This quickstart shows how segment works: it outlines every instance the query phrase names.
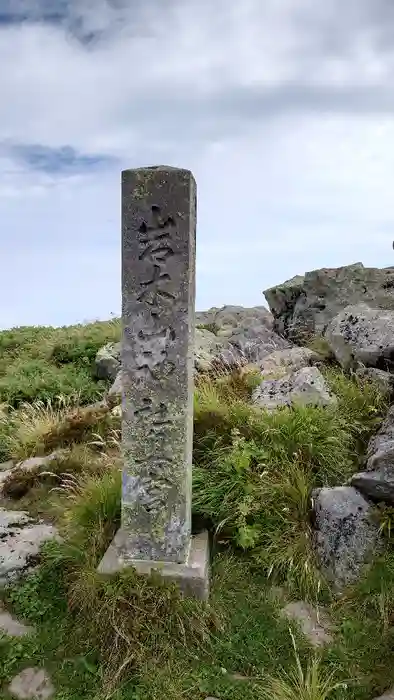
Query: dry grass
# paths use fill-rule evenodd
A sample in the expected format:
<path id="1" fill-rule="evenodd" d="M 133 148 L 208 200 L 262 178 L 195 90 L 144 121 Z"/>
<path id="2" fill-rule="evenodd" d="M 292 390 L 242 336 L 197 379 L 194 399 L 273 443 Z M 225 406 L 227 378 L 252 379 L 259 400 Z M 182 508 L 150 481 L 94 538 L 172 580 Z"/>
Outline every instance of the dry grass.
<path id="1" fill-rule="evenodd" d="M 112 422 L 108 407 L 103 401 L 89 406 L 78 406 L 78 397 L 67 397 L 61 396 L 55 403 L 49 400 L 45 402 L 37 401 L 32 404 L 24 403 L 16 410 L 12 410 L 4 419 L 8 425 L 7 433 L 5 439 L 9 454 L 12 459 L 20 461 L 33 456 L 39 456 L 47 454 L 56 449 L 84 441 L 92 431 L 102 424 Z"/>
<path id="2" fill-rule="evenodd" d="M 280 676 L 270 676 L 265 681 L 266 687 L 256 696 L 269 700 L 329 700 L 338 689 L 347 689 L 347 683 L 337 681 L 335 671 L 329 671 L 322 663 L 320 656 L 316 654 L 307 665 L 304 670 L 298 654 L 294 637 L 291 631 L 290 632 L 294 648 L 295 660 L 295 665 L 293 669 L 287 672 L 284 671 Z"/>

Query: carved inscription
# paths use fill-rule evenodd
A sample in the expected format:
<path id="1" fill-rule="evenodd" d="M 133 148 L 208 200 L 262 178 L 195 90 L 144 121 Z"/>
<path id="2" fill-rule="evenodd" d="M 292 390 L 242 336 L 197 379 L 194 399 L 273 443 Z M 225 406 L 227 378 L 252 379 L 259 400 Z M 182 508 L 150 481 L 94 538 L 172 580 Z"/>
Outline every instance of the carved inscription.
<path id="1" fill-rule="evenodd" d="M 171 282 L 171 276 L 164 270 L 168 259 L 175 255 L 171 239 L 176 227 L 173 217 L 163 217 L 159 207 L 152 205 L 149 221 L 142 221 L 138 231 L 138 241 L 140 250 L 139 260 L 148 260 L 152 266 L 152 271 L 150 277 L 140 283 L 141 289 L 137 297 L 138 301 L 147 303 L 151 308 L 151 313 L 157 316 L 159 300 L 170 301 L 175 299 L 175 295 L 166 288 L 166 283 Z"/>
<path id="2" fill-rule="evenodd" d="M 164 325 L 159 320 L 159 304 L 174 302 L 175 296 L 171 289 L 171 276 L 168 270 L 168 261 L 175 256 L 174 241 L 177 226 L 172 216 L 163 217 L 159 207 L 152 206 L 147 219 L 140 224 L 137 234 L 139 260 L 144 263 L 147 270 L 147 277 L 141 281 L 136 300 L 148 306 L 151 323 L 133 335 L 136 366 L 135 375 L 152 386 L 151 381 L 157 382 L 173 374 L 176 368 L 174 362 L 168 358 L 169 347 L 173 347 L 176 340 L 176 334 L 173 327 Z M 141 433 L 144 437 L 142 453 L 136 456 L 135 462 L 138 469 L 138 501 L 147 513 L 158 513 L 168 506 L 168 491 L 173 487 L 172 475 L 173 469 L 172 455 L 167 453 L 168 436 L 172 423 L 165 403 L 143 396 L 134 410 L 134 420 L 138 422 Z"/>
<path id="3" fill-rule="evenodd" d="M 156 513 L 166 507 L 169 491 L 173 485 L 170 476 L 171 472 L 172 458 L 162 448 L 159 456 L 157 452 L 158 441 L 165 438 L 167 431 L 171 428 L 172 422 L 169 417 L 168 410 L 164 402 L 160 402 L 155 406 L 153 400 L 148 397 L 143 397 L 139 407 L 134 410 L 135 420 L 146 421 L 146 436 L 145 443 L 148 449 L 144 456 L 136 458 L 135 462 L 139 467 L 141 475 L 138 481 L 139 487 L 139 501 L 147 513 Z M 152 451 L 148 452 L 150 441 L 152 445 Z"/>

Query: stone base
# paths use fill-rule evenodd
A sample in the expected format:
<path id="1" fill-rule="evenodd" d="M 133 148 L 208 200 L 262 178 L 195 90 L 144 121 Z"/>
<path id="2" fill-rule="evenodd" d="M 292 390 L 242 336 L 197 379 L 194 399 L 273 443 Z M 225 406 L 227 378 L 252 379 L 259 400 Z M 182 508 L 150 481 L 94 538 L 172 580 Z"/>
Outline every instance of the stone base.
<path id="1" fill-rule="evenodd" d="M 209 542 L 208 531 L 191 537 L 191 542 L 188 560 L 184 564 L 147 560 L 135 560 L 127 551 L 127 533 L 120 529 L 106 552 L 98 567 L 98 572 L 104 574 L 113 574 L 127 567 L 132 567 L 141 575 L 148 575 L 155 571 L 159 573 L 162 577 L 178 584 L 184 594 L 202 600 L 207 600 L 209 595 Z"/>

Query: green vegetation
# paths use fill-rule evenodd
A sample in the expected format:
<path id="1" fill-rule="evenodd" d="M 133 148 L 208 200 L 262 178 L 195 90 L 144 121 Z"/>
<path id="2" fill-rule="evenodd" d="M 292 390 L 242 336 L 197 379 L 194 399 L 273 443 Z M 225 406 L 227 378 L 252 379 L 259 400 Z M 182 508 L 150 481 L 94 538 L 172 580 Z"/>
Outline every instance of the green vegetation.
<path id="1" fill-rule="evenodd" d="M 392 510 L 376 509 L 386 546 L 365 578 L 336 600 L 317 570 L 311 545 L 310 494 L 315 486 L 341 484 L 359 467 L 360 457 L 388 407 L 374 384 L 348 377 L 330 363 L 323 371 L 339 400 L 336 408 L 287 408 L 270 414 L 249 404 L 251 392 L 259 378 L 254 368 L 199 377 L 195 395 L 194 481 L 193 508 L 195 517 L 206 522 L 213 534 L 212 594 L 208 605 L 181 599 L 176 588 L 126 571 L 107 580 L 97 574 L 96 567 L 119 525 L 121 470 L 119 418 L 99 403 L 107 384 L 94 378 L 93 361 L 99 347 L 120 337 L 118 321 L 57 329 L 23 328 L 0 333 L 0 396 L 3 411 L 0 427 L 0 456 L 16 460 L 58 452 L 55 461 L 32 472 L 16 472 L 6 481 L 4 507 L 29 510 L 57 524 L 63 540 L 45 545 L 40 568 L 3 594 L 6 606 L 35 626 L 35 633 L 24 639 L 0 638 L 0 686 L 26 665 L 46 665 L 57 689 L 56 700 L 181 700 L 204 700 L 208 695 L 227 700 L 369 700 L 394 684 L 392 653 L 394 638 L 394 551 L 392 547 Z M 280 615 L 284 602 L 300 599 L 325 603 L 336 625 L 333 644 L 314 652 L 298 626 Z"/>

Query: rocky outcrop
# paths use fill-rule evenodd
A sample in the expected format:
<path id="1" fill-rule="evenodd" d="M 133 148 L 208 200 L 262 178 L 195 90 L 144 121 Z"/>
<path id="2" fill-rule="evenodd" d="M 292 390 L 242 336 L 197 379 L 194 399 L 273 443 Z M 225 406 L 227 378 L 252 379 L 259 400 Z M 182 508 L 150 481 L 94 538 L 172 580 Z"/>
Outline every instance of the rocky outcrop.
<path id="1" fill-rule="evenodd" d="M 291 344 L 272 330 L 273 318 L 269 311 L 263 306 L 248 308 L 236 306 L 226 306 L 220 309 L 211 309 L 205 312 L 196 312 L 195 355 L 195 366 L 198 371 L 206 371 L 217 365 L 231 366 L 252 363 L 259 366 L 263 359 L 274 351 L 291 348 Z"/>
<path id="2" fill-rule="evenodd" d="M 273 330 L 299 344 L 304 344 L 306 338 L 314 334 L 323 334 L 328 324 L 341 310 L 350 305 L 364 303 L 372 308 L 386 310 L 394 310 L 394 267 L 381 269 L 364 267 L 361 262 L 352 265 L 336 268 L 325 268 L 308 272 L 269 289 L 263 292 L 274 318 Z"/>
<path id="3" fill-rule="evenodd" d="M 0 587 L 3 587 L 16 580 L 29 571 L 37 564 L 37 558 L 42 544 L 46 541 L 59 537 L 56 528 L 42 522 L 35 522 L 27 513 L 20 511 L 10 511 L 0 508 Z"/>
<path id="4" fill-rule="evenodd" d="M 336 404 L 337 399 L 331 392 L 324 378 L 317 367 L 306 367 L 293 373 L 284 376 L 278 379 L 265 380 L 252 392 L 252 402 L 256 405 L 267 410 L 274 410 L 282 406 L 301 405 L 324 406 Z"/>
<path id="5" fill-rule="evenodd" d="M 331 321 L 326 330 L 325 336 L 337 360 L 344 369 L 356 368 L 361 365 L 368 367 L 373 367 L 383 370 L 392 370 L 394 366 L 394 311 L 371 308 L 365 304 L 359 304 L 354 306 L 348 306 Z"/>
<path id="6" fill-rule="evenodd" d="M 359 379 L 373 382 L 384 396 L 388 397 L 394 393 L 394 375 L 386 371 L 371 367 L 360 367 L 356 369 L 355 374 Z"/>
<path id="7" fill-rule="evenodd" d="M 196 326 L 202 325 L 211 329 L 215 329 L 219 335 L 224 336 L 231 333 L 231 330 L 243 324 L 262 324 L 272 329 L 274 319 L 271 313 L 266 307 L 262 306 L 247 308 L 227 305 L 221 308 L 212 308 L 206 311 L 196 312 Z"/>
<path id="8" fill-rule="evenodd" d="M 289 349 L 293 345 L 272 330 L 273 320 L 269 311 L 264 307 L 245 308 L 236 306 L 226 306 L 221 309 L 211 309 L 205 312 L 196 312 L 195 349 L 195 369 L 199 372 L 209 371 L 215 367 L 230 366 L 238 366 L 249 363 L 259 364 L 266 356 L 277 350 Z M 121 358 L 120 343 L 111 343 L 106 345 L 98 351 L 95 361 L 95 376 L 100 379 L 109 379 L 114 383 L 106 396 L 110 404 L 119 401 Z"/>
<path id="9" fill-rule="evenodd" d="M 365 471 L 354 474 L 350 483 L 361 492 L 365 496 L 376 502 L 383 502 L 394 506 L 394 405 L 389 410 L 389 411 L 378 433 L 370 440 L 367 450 Z"/>
<path id="10" fill-rule="evenodd" d="M 308 366 L 318 365 L 322 362 L 322 358 L 319 354 L 308 348 L 295 346 L 290 348 L 282 350 L 277 350 L 263 358 L 259 365 L 259 367 L 264 379 L 275 379 Z"/>
<path id="11" fill-rule="evenodd" d="M 197 327 L 195 331 L 195 360 L 194 358 L 195 369 L 200 372 L 209 371 L 212 367 L 212 363 L 224 350 L 228 345 L 226 338 L 220 337 L 210 330 L 206 328 L 199 328 Z"/>
<path id="12" fill-rule="evenodd" d="M 319 564 L 323 574 L 336 590 L 340 591 L 346 586 L 355 582 L 362 575 L 364 567 L 372 557 L 373 553 L 377 550 L 379 542 L 379 530 L 378 525 L 372 517 L 372 506 L 356 489 L 348 486 L 317 489 L 313 492 L 314 528 L 314 544 Z"/>

